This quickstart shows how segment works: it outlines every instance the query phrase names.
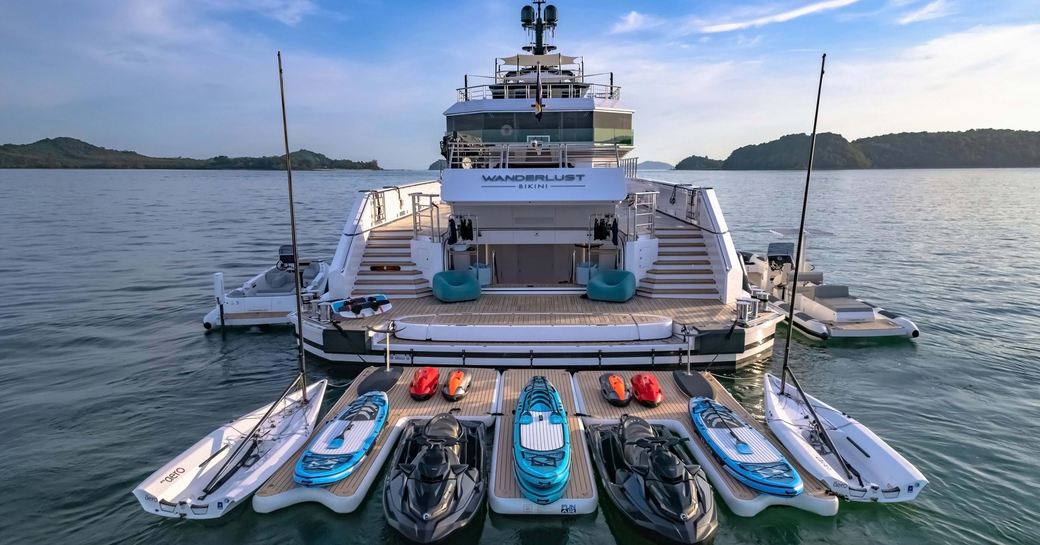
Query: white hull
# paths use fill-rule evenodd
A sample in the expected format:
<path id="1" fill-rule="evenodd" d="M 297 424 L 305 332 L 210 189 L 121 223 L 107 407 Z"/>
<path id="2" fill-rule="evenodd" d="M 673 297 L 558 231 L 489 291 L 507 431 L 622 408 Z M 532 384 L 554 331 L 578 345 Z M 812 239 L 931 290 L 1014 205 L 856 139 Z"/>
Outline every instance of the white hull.
<path id="1" fill-rule="evenodd" d="M 215 273 L 213 290 L 216 304 L 203 318 L 203 327 L 207 330 L 217 327 L 243 327 L 263 325 L 287 325 L 291 323 L 288 314 L 296 310 L 295 285 L 292 279 L 292 273 L 285 270 L 284 266 L 272 266 L 245 282 L 238 288 L 225 292 L 222 273 Z M 301 261 L 300 265 L 305 268 L 303 293 L 317 298 L 326 290 L 327 284 L 328 266 L 322 261 Z"/>
<path id="2" fill-rule="evenodd" d="M 269 478 L 290 456 L 303 446 L 312 431 L 320 410 L 327 382 L 323 380 L 310 385 L 307 390 L 309 403 L 302 405 L 299 389 L 284 397 L 259 430 L 260 442 L 252 454 L 253 461 L 237 470 L 228 480 L 209 494 L 203 494 L 203 490 L 271 406 L 265 405 L 215 430 L 145 479 L 133 492 L 146 512 L 170 518 L 209 519 L 221 517 L 245 500 Z"/>
<path id="3" fill-rule="evenodd" d="M 852 501 L 901 502 L 914 500 L 928 481 L 915 467 L 874 433 L 856 420 L 811 396 L 807 396 L 822 421 L 840 456 L 859 476 L 845 474 L 840 462 L 832 453 L 821 454 L 809 441 L 812 436 L 811 417 L 807 407 L 791 385 L 780 395 L 780 380 L 767 373 L 764 388 L 767 423 L 770 429 L 798 462 L 836 494 Z"/>

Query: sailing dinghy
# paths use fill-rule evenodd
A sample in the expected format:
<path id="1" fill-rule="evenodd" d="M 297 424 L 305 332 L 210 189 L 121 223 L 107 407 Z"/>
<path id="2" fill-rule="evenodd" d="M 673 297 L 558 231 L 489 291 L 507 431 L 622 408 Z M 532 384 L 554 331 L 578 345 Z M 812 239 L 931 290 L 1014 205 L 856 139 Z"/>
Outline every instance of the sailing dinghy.
<path id="1" fill-rule="evenodd" d="M 303 445 L 314 428 L 325 392 L 327 381 L 321 380 L 307 387 L 306 403 L 301 398 L 302 389 L 297 388 L 298 380 L 276 402 L 259 408 L 215 430 L 145 479 L 133 492 L 146 512 L 166 517 L 196 519 L 211 519 L 220 517 L 246 499 Z"/>
<path id="2" fill-rule="evenodd" d="M 834 445 L 833 451 L 823 439 L 805 402 L 793 387 L 789 386 L 781 393 L 780 379 L 767 373 L 764 387 L 767 422 L 768 426 L 797 461 L 809 472 L 818 478 L 834 493 L 852 501 L 901 502 L 914 500 L 928 482 L 921 472 L 863 424 L 812 396 L 805 394 Z"/>

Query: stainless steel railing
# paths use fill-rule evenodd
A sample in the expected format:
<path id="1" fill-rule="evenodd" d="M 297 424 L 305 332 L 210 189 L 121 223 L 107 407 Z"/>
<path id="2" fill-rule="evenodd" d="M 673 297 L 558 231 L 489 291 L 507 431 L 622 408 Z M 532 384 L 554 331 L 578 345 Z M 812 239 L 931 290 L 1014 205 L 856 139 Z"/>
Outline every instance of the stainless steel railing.
<path id="1" fill-rule="evenodd" d="M 617 145 L 605 145 L 564 143 L 495 144 L 481 143 L 449 142 L 448 147 L 448 158 L 446 168 L 453 169 L 530 167 L 559 168 L 584 167 L 607 168 L 626 168 L 626 175 L 630 170 L 634 176 L 636 163 L 620 158 L 631 149 Z"/>
<path id="2" fill-rule="evenodd" d="M 461 102 L 472 100 L 497 99 L 528 99 L 533 100 L 538 94 L 539 86 L 535 83 L 490 83 L 463 87 L 457 89 L 457 100 Z M 570 83 L 544 82 L 540 85 L 542 99 L 557 98 L 578 98 L 621 99 L 621 87 L 616 85 L 593 83 L 572 82 Z"/>

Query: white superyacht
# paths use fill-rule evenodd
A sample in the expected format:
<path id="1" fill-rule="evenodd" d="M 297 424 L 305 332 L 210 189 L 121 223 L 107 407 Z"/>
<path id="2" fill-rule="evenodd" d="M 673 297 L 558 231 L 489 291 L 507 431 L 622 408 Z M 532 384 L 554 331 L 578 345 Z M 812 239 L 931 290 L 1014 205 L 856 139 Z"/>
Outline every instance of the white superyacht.
<path id="1" fill-rule="evenodd" d="M 303 332 L 307 351 L 330 361 L 365 365 L 382 361 L 386 352 L 396 363 L 498 366 L 645 366 L 690 363 L 730 370 L 771 352 L 775 327 L 783 316 L 750 300 L 744 271 L 714 189 L 642 179 L 636 171 L 631 109 L 625 107 L 612 73 L 588 74 L 581 57 L 560 54 L 544 37 L 558 23 L 555 7 L 523 10 L 521 20 L 532 39 L 522 53 L 496 59 L 493 76 L 467 76 L 447 112 L 442 151 L 446 163 L 437 180 L 368 191 L 354 204 L 327 272 L 328 292 L 306 305 Z"/>

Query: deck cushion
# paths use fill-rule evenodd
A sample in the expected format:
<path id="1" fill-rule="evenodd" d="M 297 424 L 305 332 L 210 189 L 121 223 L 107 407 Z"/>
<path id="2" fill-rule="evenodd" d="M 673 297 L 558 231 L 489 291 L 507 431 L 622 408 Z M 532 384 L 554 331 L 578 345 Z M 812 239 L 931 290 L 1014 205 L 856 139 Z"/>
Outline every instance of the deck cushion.
<path id="1" fill-rule="evenodd" d="M 436 273 L 433 278 L 432 289 L 435 297 L 442 302 L 457 302 L 475 300 L 479 298 L 481 291 L 479 282 L 474 274 L 469 271 L 446 270 Z"/>
<path id="2" fill-rule="evenodd" d="M 626 302 L 636 294 L 636 282 L 633 274 L 627 270 L 601 270 L 590 279 L 587 286 L 587 297 L 592 300 L 615 302 Z"/>

